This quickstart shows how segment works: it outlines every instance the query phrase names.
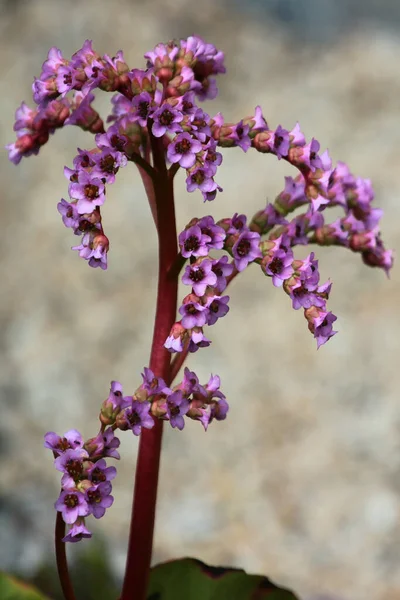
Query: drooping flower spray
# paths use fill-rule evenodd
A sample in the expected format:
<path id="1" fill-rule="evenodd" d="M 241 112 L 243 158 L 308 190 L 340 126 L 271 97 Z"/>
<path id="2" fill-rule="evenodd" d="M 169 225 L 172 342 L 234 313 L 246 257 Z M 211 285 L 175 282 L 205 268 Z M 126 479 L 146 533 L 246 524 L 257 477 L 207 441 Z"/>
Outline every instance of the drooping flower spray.
<path id="1" fill-rule="evenodd" d="M 61 584 L 66 600 L 75 598 L 67 568 L 65 542 L 76 542 L 92 536 L 88 528 L 91 516 L 99 520 L 113 503 L 112 484 L 117 472 L 107 459 L 119 459 L 119 431 L 129 430 L 140 437 L 127 564 L 121 600 L 145 599 L 151 558 L 163 421 L 182 431 L 187 418 L 199 421 L 206 431 L 212 422 L 226 419 L 229 408 L 217 374 L 201 385 L 195 372 L 185 368 L 181 382 L 173 383 L 188 354 L 210 345 L 207 329 L 228 313 L 230 297 L 225 293 L 230 281 L 249 266 L 256 265 L 275 287 L 281 287 L 295 310 L 302 309 L 310 331 L 319 347 L 333 337 L 336 317 L 327 307 L 332 282 L 320 283 L 318 262 L 313 251 L 303 260 L 295 258 L 296 245 L 337 245 L 359 253 L 365 264 L 389 271 L 393 263 L 392 252 L 384 247 L 378 229 L 382 211 L 373 206 L 374 193 L 370 181 L 354 176 L 343 162 L 334 166 L 327 151 L 321 152 L 318 140 L 306 141 L 298 123 L 290 131 L 280 126 L 271 130 L 259 107 L 238 123 L 227 123 L 221 113 L 211 117 L 199 106 L 199 102 L 217 97 L 215 75 L 225 73 L 224 54 L 196 36 L 159 45 L 145 55 L 145 69 L 130 69 L 120 50 L 115 57 L 98 55 L 89 40 L 68 60 L 57 47 L 52 48 L 33 87 L 34 110 L 23 103 L 16 113 L 17 141 L 7 146 L 10 160 L 17 165 L 24 156 L 36 155 L 56 129 L 72 124 L 95 135 L 91 149 L 78 149 L 71 167 L 65 167 L 69 199 L 61 199 L 57 206 L 63 222 L 79 238 L 73 249 L 93 267 L 107 268 L 110 244 L 103 226 L 101 208 L 106 200 L 107 188 L 130 162 L 137 165 L 144 184 L 159 239 L 158 289 L 153 339 L 149 365 L 142 372 L 142 381 L 132 395 L 124 395 L 121 383 L 112 380 L 109 395 L 100 408 L 100 430 L 96 436 L 85 441 L 76 429 L 59 436 L 52 432 L 45 434 L 45 447 L 53 451 L 55 468 L 62 474 L 60 495 L 56 502 L 56 554 Z M 204 201 L 213 201 L 222 190 L 215 179 L 222 160 L 221 147 L 272 154 L 299 169 L 297 177 L 286 177 L 283 191 L 251 218 L 238 213 L 216 222 L 211 215 L 192 219 L 178 236 L 176 231 L 173 181 L 178 169 L 185 169 L 187 192 L 198 191 Z M 104 122 L 92 105 L 96 88 L 113 94 L 111 113 Z M 177 307 L 177 288 L 180 275 L 189 292 Z M 329 222 L 329 207 L 342 207 L 343 216 Z"/>

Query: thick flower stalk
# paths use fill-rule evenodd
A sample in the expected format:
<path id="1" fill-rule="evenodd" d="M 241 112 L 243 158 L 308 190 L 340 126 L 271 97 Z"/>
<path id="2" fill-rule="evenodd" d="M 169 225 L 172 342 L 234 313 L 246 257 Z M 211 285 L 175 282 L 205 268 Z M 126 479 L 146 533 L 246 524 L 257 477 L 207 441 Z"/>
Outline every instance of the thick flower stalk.
<path id="1" fill-rule="evenodd" d="M 112 484 L 117 469 L 107 464 L 108 458 L 119 458 L 117 431 L 131 430 L 140 440 L 126 576 L 121 598 L 145 598 L 150 563 L 163 421 L 182 431 L 187 418 L 200 421 L 206 431 L 212 420 L 225 420 L 229 408 L 217 374 L 201 385 L 195 373 L 186 368 L 181 383 L 171 386 L 188 353 L 211 345 L 203 329 L 214 325 L 230 311 L 230 298 L 225 292 L 231 280 L 247 268 L 257 268 L 290 298 L 294 310 L 302 309 L 310 331 L 319 347 L 333 337 L 336 317 L 327 307 L 332 282 L 321 283 L 314 249 L 302 260 L 296 257 L 296 245 L 340 246 L 361 254 L 364 263 L 389 272 L 393 262 L 392 252 L 384 248 L 378 224 L 383 211 L 373 206 L 374 194 L 369 180 L 353 176 L 344 162 L 333 166 L 328 151 L 320 152 L 320 144 L 314 138 L 307 142 L 298 123 L 290 130 L 280 126 L 270 129 L 260 107 L 237 123 L 228 123 L 220 113 L 212 117 L 199 106 L 199 101 L 217 97 L 215 76 L 225 72 L 224 54 L 195 35 L 188 39 L 160 44 L 145 55 L 145 69 L 130 69 L 120 50 L 115 57 L 98 55 L 89 40 L 68 60 L 58 48 L 52 48 L 33 87 L 34 110 L 23 103 L 16 113 L 16 141 L 7 146 L 10 160 L 17 165 L 23 157 L 36 155 L 56 129 L 72 124 L 95 135 L 92 147 L 78 150 L 71 166 L 64 168 L 69 198 L 59 200 L 57 207 L 63 222 L 80 240 L 72 248 L 93 267 L 107 268 L 110 243 L 104 231 L 101 210 L 107 198 L 107 188 L 130 162 L 136 163 L 144 184 L 159 239 L 159 282 L 153 341 L 149 367 L 144 369 L 141 384 L 131 396 L 124 396 L 121 384 L 114 381 L 100 412 L 100 429 L 97 436 L 85 442 L 76 429 L 59 436 L 51 432 L 45 435 L 45 446 L 53 451 L 55 468 L 62 473 L 60 495 L 54 506 L 57 511 L 56 546 L 61 583 L 67 600 L 74 598 L 62 542 L 76 542 L 91 536 L 86 524 L 87 517 L 101 518 L 113 503 Z M 218 184 L 218 171 L 223 159 L 220 149 L 237 147 L 246 152 L 254 150 L 287 161 L 299 171 L 296 177 L 286 177 L 283 191 L 252 217 L 237 213 L 215 222 L 213 215 L 192 219 L 177 236 L 172 182 L 178 169 L 184 169 L 187 192 L 199 191 L 204 202 L 213 201 L 223 190 Z M 104 121 L 93 107 L 96 89 L 112 93 L 110 114 Z M 176 299 L 179 275 L 189 289 L 178 308 Z M 343 216 L 329 221 L 330 207 L 341 207 Z M 67 535 L 63 522 L 70 526 Z"/>

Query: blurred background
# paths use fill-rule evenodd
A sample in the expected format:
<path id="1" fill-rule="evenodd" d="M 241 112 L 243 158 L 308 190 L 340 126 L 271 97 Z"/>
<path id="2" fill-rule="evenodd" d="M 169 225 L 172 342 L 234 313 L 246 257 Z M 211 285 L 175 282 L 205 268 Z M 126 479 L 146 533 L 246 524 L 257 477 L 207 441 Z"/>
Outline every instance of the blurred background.
<path id="1" fill-rule="evenodd" d="M 322 278 L 334 281 L 329 307 L 337 314 L 339 334 L 318 352 L 301 313 L 293 311 L 286 295 L 255 269 L 248 269 L 231 287 L 231 314 L 210 331 L 213 345 L 191 357 L 188 364 L 206 381 L 210 372 L 219 373 L 232 409 L 226 422 L 213 424 L 206 435 L 199 424 L 190 422 L 181 433 L 166 427 L 155 538 L 154 562 L 189 554 L 210 563 L 244 567 L 292 588 L 305 600 L 397 600 L 400 596 L 400 371 L 399 367 L 400 279 L 396 265 L 389 281 L 382 272 L 365 267 L 358 256 L 340 249 L 318 249 Z M 113 378 L 121 381 L 130 394 L 139 385 L 141 369 L 148 364 L 156 283 L 156 239 L 140 178 L 133 167 L 123 170 L 109 191 L 103 215 L 111 246 L 109 271 L 92 270 L 69 249 L 76 241 L 61 222 L 55 204 L 68 193 L 62 167 L 71 165 L 77 146 L 91 148 L 90 135 L 69 127 L 56 133 L 38 155 L 13 166 L 1 153 L 0 235 L 0 353 L 1 441 L 0 566 L 33 578 L 52 557 L 54 506 L 60 483 L 49 452 L 42 448 L 43 433 L 50 430 L 62 433 L 76 426 L 87 438 L 97 433 L 97 413 Z M 192 2 L 188 0 L 96 0 L 0 1 L 1 145 L 13 141 L 14 112 L 23 99 L 31 103 L 30 86 L 51 46 L 57 45 L 68 58 L 89 38 L 98 52 L 113 55 L 121 47 L 131 68 L 144 66 L 143 54 L 159 42 L 196 33 L 226 52 L 227 75 L 219 79 L 220 96 L 205 108 L 211 115 L 222 110 L 227 120 L 237 121 L 261 105 L 270 126 L 292 128 L 298 119 L 308 139 L 314 135 L 336 160 L 348 161 L 353 173 L 374 180 L 377 205 L 386 210 L 381 224 L 386 245 L 395 249 L 399 247 L 400 41 L 400 4 L 395 0 L 245 0 Z M 212 213 L 218 219 L 240 211 L 251 215 L 279 193 L 291 168 L 271 157 L 236 151 L 226 152 L 217 180 L 225 190 L 214 204 L 205 206 L 199 194 L 186 195 L 183 174 L 176 177 L 178 222 L 181 229 L 191 217 Z M 115 504 L 94 528 L 91 552 L 105 539 L 112 571 L 117 579 L 123 574 L 137 442 L 128 432 L 122 438 L 122 455 L 114 488 Z M 106 116 L 110 97 L 98 93 L 97 108 Z"/>

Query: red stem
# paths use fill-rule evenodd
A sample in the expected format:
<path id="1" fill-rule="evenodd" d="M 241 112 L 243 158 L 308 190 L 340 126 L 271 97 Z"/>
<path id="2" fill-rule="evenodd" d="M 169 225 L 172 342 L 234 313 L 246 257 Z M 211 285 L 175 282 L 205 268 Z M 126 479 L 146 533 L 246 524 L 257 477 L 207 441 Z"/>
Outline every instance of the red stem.
<path id="1" fill-rule="evenodd" d="M 61 512 L 57 512 L 55 528 L 55 546 L 56 560 L 59 579 L 65 600 L 76 600 L 75 597 L 71 581 L 69 575 L 66 554 L 66 545 L 62 540 L 65 535 L 65 524 L 63 520 Z"/>
<path id="2" fill-rule="evenodd" d="M 178 278 L 173 279 L 168 277 L 168 273 L 177 256 L 177 239 L 172 179 L 167 176 L 162 140 L 157 140 L 151 134 L 151 144 L 156 175 L 153 181 L 153 190 L 149 197 L 150 205 L 155 201 L 159 248 L 159 266 L 157 303 L 152 346 L 149 366 L 156 376 L 164 378 L 169 386 L 170 353 L 164 348 L 164 343 L 176 318 Z M 140 437 L 139 450 L 136 467 L 135 485 L 127 560 L 121 600 L 145 600 L 147 591 L 152 551 L 153 537 L 163 424 L 161 420 L 156 420 L 153 428 L 149 430 L 143 429 Z"/>

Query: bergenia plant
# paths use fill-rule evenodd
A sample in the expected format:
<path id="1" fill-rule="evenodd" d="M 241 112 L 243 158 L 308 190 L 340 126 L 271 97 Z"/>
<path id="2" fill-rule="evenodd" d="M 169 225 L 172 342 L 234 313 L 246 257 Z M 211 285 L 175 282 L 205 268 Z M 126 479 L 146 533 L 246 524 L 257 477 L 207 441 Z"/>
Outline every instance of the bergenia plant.
<path id="1" fill-rule="evenodd" d="M 183 40 L 159 44 L 145 55 L 143 69 L 129 68 L 120 50 L 114 57 L 97 54 L 89 40 L 68 60 L 57 47 L 51 48 L 33 87 L 34 109 L 23 103 L 16 112 L 16 141 L 8 146 L 10 160 L 17 165 L 23 157 L 35 156 L 56 130 L 67 125 L 75 125 L 94 135 L 88 149 L 79 149 L 64 173 L 68 187 L 68 199 L 62 198 L 56 206 L 64 224 L 76 237 L 72 249 L 92 267 L 107 270 L 110 244 L 102 218 L 102 207 L 107 197 L 107 189 L 130 163 L 136 164 L 146 191 L 159 242 L 158 287 L 151 356 L 133 393 L 125 393 L 120 382 L 111 381 L 110 393 L 100 408 L 100 429 L 94 437 L 85 440 L 75 428 L 61 435 L 46 432 L 44 445 L 53 453 L 55 469 L 61 474 L 61 491 L 56 503 L 56 554 L 60 580 L 66 600 L 75 598 L 66 563 L 65 543 L 91 538 L 90 521 L 102 518 L 113 502 L 112 483 L 118 472 L 108 459 L 119 459 L 120 432 L 129 431 L 140 437 L 127 563 L 121 599 L 144 599 L 148 591 L 163 423 L 182 431 L 188 418 L 197 421 L 205 430 L 228 417 L 229 406 L 216 373 L 202 383 L 189 367 L 178 377 L 188 355 L 211 345 L 210 328 L 229 313 L 230 298 L 227 292 L 230 282 L 247 268 L 256 269 L 276 287 L 280 287 L 293 309 L 302 314 L 318 349 L 335 335 L 336 317 L 328 307 L 332 283 L 320 281 L 317 256 L 311 248 L 305 259 L 296 257 L 296 246 L 339 246 L 360 254 L 364 263 L 389 273 L 393 260 L 391 251 L 384 248 L 378 225 L 383 211 L 373 205 L 374 193 L 370 180 L 354 176 L 343 162 L 333 165 L 327 150 L 322 151 L 317 139 L 306 140 L 298 123 L 288 129 L 280 125 L 272 129 L 259 106 L 237 123 L 228 122 L 221 113 L 211 116 L 203 110 L 201 102 L 217 96 L 216 75 L 225 73 L 224 53 L 194 35 Z M 217 181 L 223 158 L 221 150 L 234 148 L 244 152 L 259 152 L 290 164 L 297 169 L 297 176 L 286 176 L 282 192 L 254 215 L 230 214 L 216 222 L 212 215 L 196 218 L 196 202 L 216 202 L 223 191 Z M 179 169 L 184 171 L 187 192 L 193 192 L 194 216 L 180 233 L 175 229 L 174 178 Z M 93 106 L 96 89 L 111 93 L 111 113 L 104 122 Z M 176 304 L 179 279 L 187 288 L 187 294 Z M 331 207 L 341 208 L 342 215 L 331 221 L 329 217 Z"/>

